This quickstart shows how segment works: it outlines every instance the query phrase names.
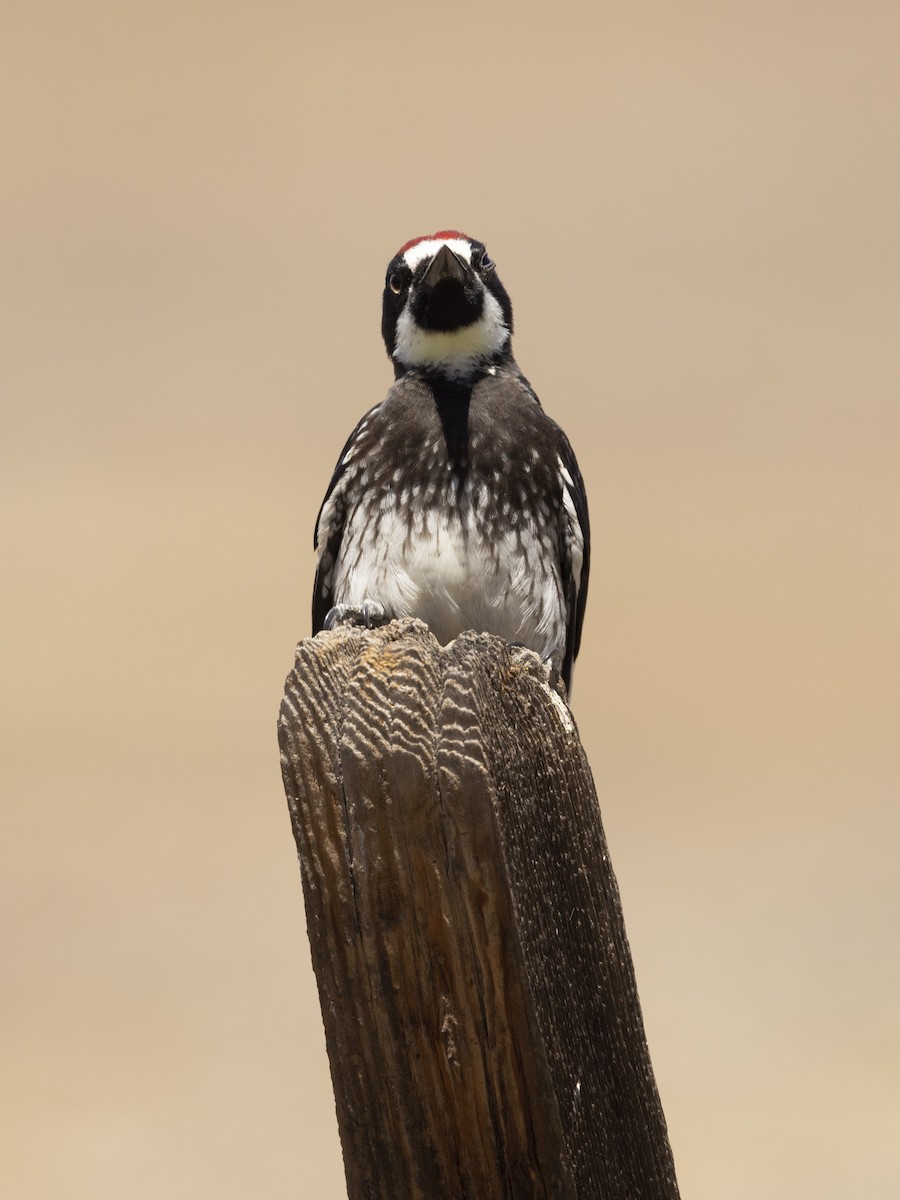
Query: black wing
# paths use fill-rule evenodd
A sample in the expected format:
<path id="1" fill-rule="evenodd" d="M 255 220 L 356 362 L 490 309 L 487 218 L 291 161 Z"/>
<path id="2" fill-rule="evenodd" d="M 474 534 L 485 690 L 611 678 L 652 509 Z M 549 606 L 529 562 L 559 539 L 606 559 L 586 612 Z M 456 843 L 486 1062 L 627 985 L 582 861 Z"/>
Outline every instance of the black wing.
<path id="1" fill-rule="evenodd" d="M 587 498 L 583 480 L 573 451 L 565 435 L 560 431 L 559 459 L 563 501 L 562 525 L 560 545 L 561 569 L 566 601 L 566 647 L 561 672 L 568 693 L 570 694 L 573 665 L 579 650 L 587 595 L 590 560 L 590 534 Z M 581 567 L 577 570 L 578 544 L 581 539 Z"/>
<path id="2" fill-rule="evenodd" d="M 334 576 L 340 552 L 347 509 L 341 485 L 349 465 L 358 449 L 360 436 L 374 414 L 382 405 L 377 405 L 360 420 L 347 440 L 339 457 L 317 517 L 314 535 L 314 549 L 318 550 L 318 559 L 312 599 L 312 629 L 313 635 L 323 629 L 326 615 L 334 605 Z"/>

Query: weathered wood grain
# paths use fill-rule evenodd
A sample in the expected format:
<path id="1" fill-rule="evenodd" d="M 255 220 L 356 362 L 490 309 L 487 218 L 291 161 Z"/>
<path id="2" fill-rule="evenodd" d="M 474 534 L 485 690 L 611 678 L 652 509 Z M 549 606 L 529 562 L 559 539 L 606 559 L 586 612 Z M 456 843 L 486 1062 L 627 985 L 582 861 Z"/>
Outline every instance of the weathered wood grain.
<path id="1" fill-rule="evenodd" d="M 301 865 L 308 926 L 327 1039 L 350 1200 L 525 1200 L 548 1197 L 602 1200 L 673 1200 L 678 1194 L 668 1140 L 645 1041 L 632 965 L 591 776 L 569 711 L 536 656 L 487 635 L 467 634 L 443 649 L 420 622 L 404 619 L 377 631 L 338 630 L 301 643 L 286 688 L 279 727 L 284 778 Z"/>

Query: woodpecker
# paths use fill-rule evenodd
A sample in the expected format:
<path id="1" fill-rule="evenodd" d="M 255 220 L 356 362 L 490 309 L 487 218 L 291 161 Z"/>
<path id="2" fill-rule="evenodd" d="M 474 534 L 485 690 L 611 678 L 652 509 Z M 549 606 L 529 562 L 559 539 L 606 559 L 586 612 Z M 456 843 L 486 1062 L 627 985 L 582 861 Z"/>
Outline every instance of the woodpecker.
<path id="1" fill-rule="evenodd" d="M 530 648 L 557 667 L 569 692 L 581 634 L 589 571 L 589 523 L 585 489 L 575 456 L 563 430 L 548 417 L 511 353 L 513 323 L 511 302 L 483 243 L 452 229 L 407 241 L 388 264 L 383 295 L 382 334 L 396 377 L 385 399 L 362 416 L 341 452 L 318 516 L 314 541 L 318 557 L 313 599 L 313 633 L 347 622 L 370 626 L 407 615 L 421 618 L 443 645 L 465 630 L 490 632 Z"/>

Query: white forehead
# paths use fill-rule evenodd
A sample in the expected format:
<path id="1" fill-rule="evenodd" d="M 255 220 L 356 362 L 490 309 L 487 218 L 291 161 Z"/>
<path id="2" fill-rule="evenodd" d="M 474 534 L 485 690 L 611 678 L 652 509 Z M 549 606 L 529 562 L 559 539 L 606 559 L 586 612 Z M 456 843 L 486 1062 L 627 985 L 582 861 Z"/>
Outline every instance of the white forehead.
<path id="1" fill-rule="evenodd" d="M 434 256 L 440 249 L 444 245 L 471 265 L 471 245 L 468 240 L 459 238 L 439 239 L 431 238 L 417 242 L 406 251 L 403 256 L 404 262 L 413 271 L 419 263 Z"/>

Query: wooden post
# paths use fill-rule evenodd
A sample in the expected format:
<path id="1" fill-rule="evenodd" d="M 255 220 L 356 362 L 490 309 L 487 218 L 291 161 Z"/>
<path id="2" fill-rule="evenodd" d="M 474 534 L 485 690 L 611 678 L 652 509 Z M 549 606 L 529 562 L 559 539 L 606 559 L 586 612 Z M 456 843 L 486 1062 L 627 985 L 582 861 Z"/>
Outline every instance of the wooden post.
<path id="1" fill-rule="evenodd" d="M 628 943 L 591 775 L 569 710 L 537 656 L 488 635 L 466 634 L 444 649 L 418 620 L 401 620 L 376 631 L 340 629 L 300 643 L 286 690 L 279 727 L 284 779 L 301 866 L 309 933 L 325 1028 L 350 1200 L 520 1200 L 549 1197 L 584 1200 L 674 1200 L 678 1195 L 672 1157 L 649 1059 Z"/>

